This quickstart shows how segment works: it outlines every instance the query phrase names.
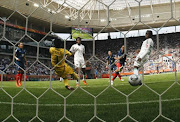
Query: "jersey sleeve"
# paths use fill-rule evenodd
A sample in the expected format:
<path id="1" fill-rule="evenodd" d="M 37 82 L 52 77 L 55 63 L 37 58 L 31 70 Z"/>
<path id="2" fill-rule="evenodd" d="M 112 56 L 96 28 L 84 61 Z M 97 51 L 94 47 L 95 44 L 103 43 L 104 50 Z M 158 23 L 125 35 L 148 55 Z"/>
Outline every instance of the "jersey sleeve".
<path id="1" fill-rule="evenodd" d="M 54 48 L 52 47 L 51 46 L 49 50 L 50 54 L 52 54 Z"/>
<path id="2" fill-rule="evenodd" d="M 65 50 L 66 55 L 71 56 L 73 54 L 67 50 Z"/>
<path id="3" fill-rule="evenodd" d="M 17 48 L 15 51 L 15 56 L 17 56 L 19 52 L 19 50 Z"/>
<path id="4" fill-rule="evenodd" d="M 144 48 L 145 49 L 141 55 L 140 56 L 141 60 L 142 59 L 151 52 L 152 46 L 153 48 L 153 43 L 152 39 L 148 39 Z"/>
<path id="5" fill-rule="evenodd" d="M 109 60 L 109 57 L 107 55 L 106 60 Z"/>
<path id="6" fill-rule="evenodd" d="M 83 52 L 85 55 L 85 46 L 83 46 Z"/>
<path id="7" fill-rule="evenodd" d="M 74 45 L 72 45 L 69 51 L 73 53 L 75 52 Z"/>

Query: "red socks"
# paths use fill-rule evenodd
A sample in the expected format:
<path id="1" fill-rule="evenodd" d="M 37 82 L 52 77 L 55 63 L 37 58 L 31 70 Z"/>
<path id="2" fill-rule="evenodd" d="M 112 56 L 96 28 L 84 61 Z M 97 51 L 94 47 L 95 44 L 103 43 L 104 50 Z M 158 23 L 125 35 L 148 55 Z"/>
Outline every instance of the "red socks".
<path id="1" fill-rule="evenodd" d="M 16 76 L 16 80 L 17 84 L 19 84 L 20 76 L 20 74 L 17 74 Z"/>
<path id="2" fill-rule="evenodd" d="M 119 73 L 118 76 L 120 79 L 121 81 L 121 75 Z"/>
<path id="3" fill-rule="evenodd" d="M 119 72 L 115 72 L 112 79 L 114 82 L 114 79 L 118 76 L 120 79 L 121 81 L 121 74 L 120 76 Z"/>
<path id="4" fill-rule="evenodd" d="M 22 79 L 22 74 L 20 74 L 20 83 Z"/>
<path id="5" fill-rule="evenodd" d="M 117 73 L 115 72 L 112 79 L 114 81 L 115 78 L 117 77 Z"/>

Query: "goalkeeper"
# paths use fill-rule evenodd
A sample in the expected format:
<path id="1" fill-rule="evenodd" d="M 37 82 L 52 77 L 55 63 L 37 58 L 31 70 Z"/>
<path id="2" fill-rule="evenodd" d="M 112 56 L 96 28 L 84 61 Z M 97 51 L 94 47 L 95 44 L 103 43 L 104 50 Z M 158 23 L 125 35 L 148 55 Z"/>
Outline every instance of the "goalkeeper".
<path id="1" fill-rule="evenodd" d="M 72 55 L 69 51 L 65 50 L 62 48 L 60 48 L 61 44 L 61 39 L 55 39 L 54 42 L 54 47 L 51 47 L 50 49 L 51 59 L 51 63 L 54 68 L 55 66 L 55 72 L 58 76 L 63 78 L 64 80 L 65 88 L 69 90 L 74 90 L 74 88 L 70 87 L 68 83 L 67 75 L 69 74 L 74 77 L 75 80 L 76 78 L 77 82 L 79 78 L 78 77 L 78 76 L 73 70 L 66 62 L 65 64 L 65 58 L 63 58 L 65 52 L 65 56 L 70 56 Z"/>

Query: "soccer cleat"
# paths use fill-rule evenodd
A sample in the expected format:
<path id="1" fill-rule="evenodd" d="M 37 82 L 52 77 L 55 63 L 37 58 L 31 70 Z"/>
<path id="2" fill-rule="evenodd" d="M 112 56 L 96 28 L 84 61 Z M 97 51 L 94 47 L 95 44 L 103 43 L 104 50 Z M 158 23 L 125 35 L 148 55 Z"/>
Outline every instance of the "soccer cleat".
<path id="1" fill-rule="evenodd" d="M 21 81 L 18 82 L 19 86 L 21 86 Z"/>
<path id="2" fill-rule="evenodd" d="M 77 82 L 76 87 L 79 87 L 79 83 L 78 84 Z"/>
<path id="3" fill-rule="evenodd" d="M 83 79 L 84 86 L 85 85 L 87 85 L 87 83 L 85 79 Z"/>
<path id="4" fill-rule="evenodd" d="M 124 81 L 124 79 L 121 79 L 121 81 Z"/>
<path id="5" fill-rule="evenodd" d="M 75 89 L 69 86 L 65 86 L 66 89 L 70 90 L 74 90 Z"/>
<path id="6" fill-rule="evenodd" d="M 114 81 L 113 80 L 110 81 L 111 83 L 112 86 Z"/>
<path id="7" fill-rule="evenodd" d="M 19 87 L 19 85 L 16 81 L 16 87 Z"/>

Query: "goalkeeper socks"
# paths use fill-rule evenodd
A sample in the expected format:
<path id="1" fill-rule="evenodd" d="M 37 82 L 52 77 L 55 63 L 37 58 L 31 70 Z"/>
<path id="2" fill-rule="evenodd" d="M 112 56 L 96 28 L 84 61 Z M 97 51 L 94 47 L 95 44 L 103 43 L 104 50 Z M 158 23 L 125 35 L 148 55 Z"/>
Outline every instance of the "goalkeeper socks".
<path id="1" fill-rule="evenodd" d="M 68 79 L 64 79 L 64 82 L 65 86 L 69 86 L 68 81 Z"/>
<path id="2" fill-rule="evenodd" d="M 139 75 L 139 72 L 137 68 L 134 68 L 134 73 L 135 75 Z"/>

